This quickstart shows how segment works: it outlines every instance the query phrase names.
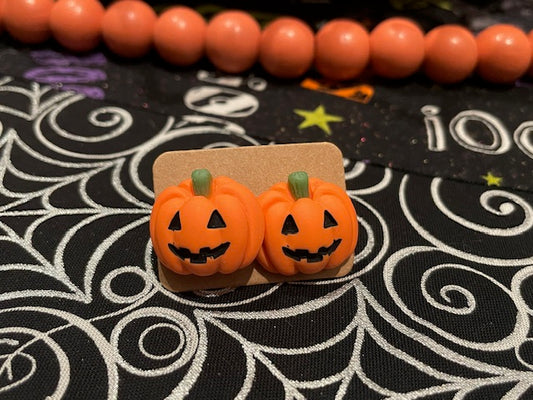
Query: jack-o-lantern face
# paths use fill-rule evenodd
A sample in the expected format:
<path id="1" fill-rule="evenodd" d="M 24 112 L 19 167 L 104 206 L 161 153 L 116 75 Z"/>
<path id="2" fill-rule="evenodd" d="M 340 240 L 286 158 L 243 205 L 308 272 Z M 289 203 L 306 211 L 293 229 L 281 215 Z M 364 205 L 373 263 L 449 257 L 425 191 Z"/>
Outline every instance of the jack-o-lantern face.
<path id="1" fill-rule="evenodd" d="M 357 241 L 358 229 L 356 214 L 350 199 L 342 189 L 335 185 L 315 178 L 308 178 L 306 173 L 298 172 L 290 175 L 287 183 L 279 183 L 260 195 L 258 199 L 265 215 L 266 224 L 264 241 L 258 256 L 259 263 L 268 271 L 288 275 L 299 273 L 310 274 L 342 265 L 353 252 Z"/>
<path id="2" fill-rule="evenodd" d="M 330 256 L 338 247 L 342 240 L 341 238 L 334 238 L 329 246 L 322 246 L 315 252 L 311 252 L 307 249 L 301 248 L 291 248 L 288 246 L 283 246 L 282 249 L 283 253 L 288 257 L 294 260 L 299 261 L 305 260 L 309 263 L 322 262 L 325 256 Z M 282 230 L 282 235 L 294 235 L 300 232 L 293 216 L 290 213 L 285 220 Z M 338 224 L 331 214 L 326 210 L 324 210 L 324 219 L 323 228 L 325 229 L 337 226 Z"/>
<path id="3" fill-rule="evenodd" d="M 197 253 L 191 252 L 190 248 L 182 247 L 177 247 L 172 243 L 167 243 L 171 251 L 182 260 L 195 264 L 206 264 L 209 257 L 215 259 L 226 253 L 227 249 L 229 248 L 230 242 L 226 241 L 215 247 L 201 247 Z M 212 213 L 207 225 L 207 229 L 215 229 L 226 228 L 226 225 L 218 210 L 214 210 Z M 180 216 L 180 211 L 177 211 L 168 228 L 169 230 L 178 231 L 182 231 Z"/>
<path id="4" fill-rule="evenodd" d="M 180 274 L 193 274 L 201 276 L 207 276 L 218 272 L 227 274 L 249 265 L 256 256 L 262 241 L 264 230 L 264 219 L 258 203 L 252 192 L 244 186 L 227 177 L 218 177 L 213 180 L 207 170 L 197 170 L 192 173 L 192 178 L 172 187 L 165 189 L 155 201 L 150 222 L 150 232 L 155 251 L 161 263 L 166 267 Z"/>

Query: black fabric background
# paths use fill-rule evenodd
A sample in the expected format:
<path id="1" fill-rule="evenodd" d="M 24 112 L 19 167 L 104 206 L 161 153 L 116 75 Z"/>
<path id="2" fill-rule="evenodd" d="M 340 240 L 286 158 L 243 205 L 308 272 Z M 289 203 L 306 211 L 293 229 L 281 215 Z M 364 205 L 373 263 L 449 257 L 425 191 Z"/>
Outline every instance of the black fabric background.
<path id="1" fill-rule="evenodd" d="M 234 87 L 198 79 L 204 70 L 213 79 L 221 76 L 206 64 L 185 70 L 170 70 L 151 58 L 129 64 L 115 59 L 105 52 L 79 57 L 57 52 L 53 44 L 30 49 L 6 41 L 0 52 L 2 79 L 0 99 L 0 399 L 70 398 L 74 399 L 245 398 L 470 399 L 533 398 L 533 352 L 531 322 L 533 303 L 533 229 L 532 160 L 514 142 L 505 154 L 489 155 L 464 149 L 447 134 L 448 150 L 429 152 L 421 106 L 439 105 L 444 126 L 460 111 L 480 109 L 500 119 L 510 134 L 523 122 L 533 119 L 531 81 L 526 79 L 511 87 L 491 87 L 474 79 L 448 89 L 433 85 L 420 76 L 396 84 L 369 78 L 362 83 L 373 85 L 375 95 L 365 104 L 303 89 L 298 82 L 277 82 L 256 69 Z M 347 189 L 359 216 L 360 234 L 353 271 L 341 279 L 173 294 L 160 285 L 147 231 L 152 198 L 151 166 L 158 154 L 170 150 L 325 140 L 335 142 L 344 152 Z M 251 95 L 257 102 L 257 111 L 246 117 L 216 115 L 192 109 L 184 100 L 189 89 L 204 85 Z M 331 135 L 315 126 L 298 130 L 302 118 L 293 109 L 313 110 L 320 105 L 345 121 L 330 123 Z M 443 16 L 441 8 L 428 6 L 422 9 L 433 17 L 422 21 L 431 24 Z M 481 176 L 491 173 L 502 178 L 501 186 L 488 186 Z M 130 117 L 132 124 L 114 137 L 102 138 Z M 472 133 L 483 144 L 492 140 L 479 125 Z M 267 84 L 263 92 L 249 88 L 248 82 Z M 90 97 L 59 90 L 68 86 Z M 93 75 L 83 81 L 78 74 L 89 69 Z"/>

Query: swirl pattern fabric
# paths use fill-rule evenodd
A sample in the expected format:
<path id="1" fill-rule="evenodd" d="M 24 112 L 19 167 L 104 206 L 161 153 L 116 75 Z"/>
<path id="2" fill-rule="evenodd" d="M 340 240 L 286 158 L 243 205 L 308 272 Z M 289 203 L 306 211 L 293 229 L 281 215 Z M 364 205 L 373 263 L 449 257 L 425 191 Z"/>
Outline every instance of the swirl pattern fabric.
<path id="1" fill-rule="evenodd" d="M 359 214 L 360 237 L 352 272 L 343 278 L 175 294 L 164 289 L 158 281 L 156 263 L 147 231 L 153 197 L 151 167 L 155 157 L 167 150 L 266 145 L 277 141 L 247 128 L 247 114 L 264 105 L 264 124 L 273 114 L 286 119 L 271 131 L 299 122 L 299 116 L 250 95 L 218 105 L 209 99 L 229 90 L 219 83 L 191 94 L 189 85 L 182 88 L 186 95 L 174 103 L 189 104 L 188 113 L 149 110 L 74 91 L 57 91 L 45 84 L 4 76 L 0 82 L 0 398 L 13 399 L 100 399 L 162 398 L 344 399 L 527 399 L 533 397 L 533 339 L 531 333 L 533 303 L 533 193 L 513 187 L 498 187 L 387 167 L 348 155 L 345 159 L 346 189 Z M 295 141 L 314 140 L 303 128 Z M 314 93 L 328 107 L 331 95 Z M 523 132 L 522 144 L 529 147 Z M 280 142 L 287 141 L 280 130 Z"/>

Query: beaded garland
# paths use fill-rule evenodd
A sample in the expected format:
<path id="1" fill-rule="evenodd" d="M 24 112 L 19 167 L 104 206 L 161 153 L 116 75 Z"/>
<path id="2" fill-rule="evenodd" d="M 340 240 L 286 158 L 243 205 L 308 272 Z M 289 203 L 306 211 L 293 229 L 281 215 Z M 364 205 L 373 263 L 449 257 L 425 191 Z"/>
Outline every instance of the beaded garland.
<path id="1" fill-rule="evenodd" d="M 313 67 L 327 79 L 339 81 L 355 78 L 368 68 L 376 75 L 391 79 L 406 78 L 421 69 L 431 80 L 445 84 L 460 82 L 475 72 L 483 79 L 492 83 L 509 84 L 527 74 L 533 77 L 533 29 L 527 35 L 519 28 L 506 24 L 496 24 L 480 32 L 476 37 L 466 29 L 457 25 L 441 25 L 425 34 L 417 24 L 405 18 L 390 18 L 380 23 L 369 33 L 360 23 L 347 19 L 336 19 L 327 23 L 315 34 L 305 22 L 293 17 L 281 17 L 268 24 L 262 31 L 253 17 L 244 11 L 223 11 L 206 23 L 203 17 L 193 9 L 183 6 L 174 6 L 157 16 L 151 7 L 141 0 L 123 0 L 114 2 L 105 11 L 99 0 L 0 0 L 0 17 L 2 25 L 13 38 L 23 43 L 34 44 L 46 41 L 50 36 L 70 51 L 83 52 L 95 49 L 101 38 L 111 51 L 123 57 L 134 58 L 144 56 L 152 45 L 165 61 L 178 66 L 192 65 L 205 55 L 216 68 L 228 73 L 241 73 L 257 62 L 271 75 L 281 78 L 297 78 Z"/>

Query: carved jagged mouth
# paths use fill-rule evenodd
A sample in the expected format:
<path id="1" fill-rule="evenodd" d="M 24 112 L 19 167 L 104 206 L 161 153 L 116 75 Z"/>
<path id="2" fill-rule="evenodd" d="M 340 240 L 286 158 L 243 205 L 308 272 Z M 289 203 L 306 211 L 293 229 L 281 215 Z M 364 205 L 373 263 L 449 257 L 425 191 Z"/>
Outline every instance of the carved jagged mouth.
<path id="1" fill-rule="evenodd" d="M 322 261 L 325 255 L 331 255 L 332 252 L 336 250 L 340 243 L 342 239 L 335 239 L 331 245 L 327 247 L 320 247 L 317 253 L 312 253 L 305 249 L 297 249 L 293 250 L 287 247 L 282 247 L 283 253 L 287 256 L 297 261 L 301 261 L 302 259 L 306 259 L 309 263 Z"/>
<path id="2" fill-rule="evenodd" d="M 209 257 L 215 259 L 223 255 L 227 250 L 231 242 L 225 242 L 220 245 L 214 248 L 204 247 L 200 249 L 199 253 L 192 253 L 189 249 L 181 247 L 177 247 L 169 243 L 168 246 L 171 251 L 182 260 L 190 259 L 190 263 L 197 264 L 206 264 Z"/>

